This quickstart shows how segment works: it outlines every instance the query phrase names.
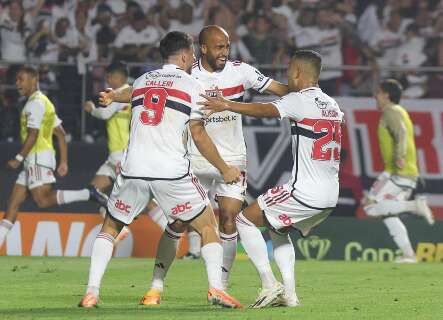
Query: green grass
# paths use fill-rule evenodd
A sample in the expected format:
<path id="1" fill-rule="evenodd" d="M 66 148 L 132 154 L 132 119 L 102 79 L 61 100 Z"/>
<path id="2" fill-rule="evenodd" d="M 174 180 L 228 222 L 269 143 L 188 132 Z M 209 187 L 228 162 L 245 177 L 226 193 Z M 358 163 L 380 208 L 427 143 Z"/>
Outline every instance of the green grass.
<path id="1" fill-rule="evenodd" d="M 316 261 L 312 262 L 298 261 L 296 267 L 297 291 L 303 305 L 298 308 L 276 308 L 257 310 L 223 310 L 207 305 L 205 300 L 207 285 L 203 262 L 199 261 L 176 261 L 170 271 L 162 305 L 152 308 L 137 306 L 138 301 L 148 287 L 153 261 L 145 259 L 113 259 L 103 281 L 101 293 L 102 302 L 99 309 L 87 310 L 76 307 L 84 292 L 89 264 L 89 258 L 54 258 L 0 257 L 0 319 L 181 319 L 386 319 L 443 319 L 443 266 L 437 263 L 409 265 L 399 265 L 388 263 L 338 262 Z M 230 292 L 245 304 L 251 303 L 256 296 L 259 284 L 258 277 L 250 261 L 237 261 L 234 267 Z"/>

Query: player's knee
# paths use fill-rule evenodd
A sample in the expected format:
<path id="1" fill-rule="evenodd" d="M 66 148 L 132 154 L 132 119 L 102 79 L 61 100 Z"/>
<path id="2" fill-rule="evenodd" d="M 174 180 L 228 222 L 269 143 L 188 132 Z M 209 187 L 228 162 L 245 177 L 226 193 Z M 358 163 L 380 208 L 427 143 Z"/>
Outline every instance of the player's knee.
<path id="1" fill-rule="evenodd" d="M 34 195 L 33 198 L 35 202 L 39 208 L 48 208 L 50 206 L 50 202 L 48 198 L 44 196 L 39 194 L 40 195 Z"/>
<path id="2" fill-rule="evenodd" d="M 219 239 L 219 236 L 215 226 L 211 225 L 206 225 L 202 227 L 200 231 L 202 239 L 204 240 L 207 239 Z"/>
<path id="3" fill-rule="evenodd" d="M 236 213 L 231 211 L 225 210 L 220 210 L 220 230 L 224 233 L 230 234 L 235 232 L 236 230 L 236 226 L 235 219 Z"/>

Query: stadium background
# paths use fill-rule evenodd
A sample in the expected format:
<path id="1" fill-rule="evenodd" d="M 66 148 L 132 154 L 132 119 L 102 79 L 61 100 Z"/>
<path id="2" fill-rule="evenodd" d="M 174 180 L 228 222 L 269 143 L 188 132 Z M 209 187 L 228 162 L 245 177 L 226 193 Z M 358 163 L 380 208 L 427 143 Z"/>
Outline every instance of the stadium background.
<path id="1" fill-rule="evenodd" d="M 329 220 L 318 228 L 310 238 L 301 239 L 294 233 L 297 256 L 306 259 L 392 260 L 395 255 L 394 245 L 381 221 L 367 220 L 359 206 L 359 201 L 382 168 L 375 133 L 378 116 L 371 94 L 380 78 L 394 77 L 400 80 L 406 89 L 403 103 L 410 112 L 415 124 L 419 163 L 424 183 L 419 191 L 427 195 L 438 219 L 443 219 L 443 111 L 441 86 L 443 77 L 443 5 L 438 1 L 239 1 L 55 1 L 24 0 L 2 2 L 0 14 L 1 41 L 0 88 L 0 163 L 5 164 L 18 150 L 18 117 L 24 101 L 19 98 L 14 86 L 15 71 L 20 64 L 29 63 L 40 67 L 41 89 L 51 97 L 69 135 L 70 174 L 56 183 L 61 187 L 80 188 L 87 184 L 106 157 L 104 122 L 87 117 L 82 110 L 82 103 L 87 99 L 95 99 L 98 92 L 104 88 L 104 67 L 113 59 L 127 60 L 132 78 L 159 65 L 158 41 L 165 32 L 176 29 L 190 32 L 196 39 L 202 25 L 214 23 L 224 26 L 231 35 L 232 46 L 231 59 L 239 59 L 257 66 L 264 73 L 285 83 L 286 64 L 295 48 L 310 47 L 323 54 L 325 67 L 320 85 L 325 92 L 337 97 L 348 121 L 342 145 L 348 155 L 342 166 L 340 204 Z M 53 214 L 44 214 L 29 201 L 21 210 L 31 213 L 19 216 L 20 223 L 1 250 L 0 254 L 22 255 L 87 255 L 89 240 L 100 221 L 93 204 L 77 204 L 45 210 Z M 266 188 L 285 181 L 292 167 L 287 124 L 268 119 L 260 120 L 244 117 L 244 129 L 248 150 L 249 198 L 253 199 Z M 405 220 L 419 259 L 443 261 L 443 222 L 439 221 L 431 228 L 415 217 L 406 216 Z M 144 216 L 132 227 L 133 235 L 116 255 L 152 256 L 160 232 Z M 0 169 L 0 210 L 4 209 L 11 188 L 17 173 L 8 171 L 3 164 Z M 269 100 L 273 97 L 254 95 L 251 91 L 245 100 Z M 152 231 L 152 237 L 143 238 Z"/>

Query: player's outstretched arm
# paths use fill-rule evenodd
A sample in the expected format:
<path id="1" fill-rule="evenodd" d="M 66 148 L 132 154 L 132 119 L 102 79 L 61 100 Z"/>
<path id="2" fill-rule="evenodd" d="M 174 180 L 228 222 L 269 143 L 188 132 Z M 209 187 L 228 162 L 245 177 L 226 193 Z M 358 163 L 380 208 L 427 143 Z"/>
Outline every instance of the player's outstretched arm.
<path id="1" fill-rule="evenodd" d="M 240 179 L 241 173 L 239 169 L 235 167 L 229 166 L 221 157 L 216 147 L 204 128 L 204 122 L 200 120 L 190 120 L 189 125 L 192 137 L 198 149 L 203 156 L 215 167 L 219 170 L 223 177 L 226 183 L 232 183 L 237 181 Z"/>
<path id="2" fill-rule="evenodd" d="M 32 128 L 28 128 L 28 132 L 27 137 L 23 144 L 22 148 L 15 158 L 8 161 L 7 166 L 11 169 L 17 169 L 20 165 L 21 163 L 26 157 L 33 147 L 37 139 L 39 133 L 39 129 Z"/>
<path id="3" fill-rule="evenodd" d="M 273 79 L 271 83 L 265 91 L 266 92 L 280 97 L 285 95 L 289 93 L 288 85 L 287 85 Z"/>
<path id="4" fill-rule="evenodd" d="M 99 95 L 99 103 L 106 106 L 113 102 L 129 103 L 131 100 L 132 90 L 132 86 L 126 86 L 128 87 L 123 87 L 119 89 L 114 90 L 110 88 L 105 89 L 105 91 L 100 92 Z"/>
<path id="5" fill-rule="evenodd" d="M 62 177 L 67 175 L 68 171 L 68 150 L 65 135 L 66 135 L 62 125 L 60 125 L 55 128 L 54 129 L 53 134 L 56 138 L 58 143 L 58 147 L 60 154 L 60 163 L 57 169 L 57 173 Z"/>
<path id="6" fill-rule="evenodd" d="M 97 119 L 106 120 L 110 119 L 115 113 L 119 111 L 118 107 L 120 106 L 114 104 L 112 104 L 107 107 L 95 107 L 95 105 L 92 101 L 88 100 L 83 104 L 84 111 L 90 114 Z"/>
<path id="7" fill-rule="evenodd" d="M 198 104 L 204 106 L 200 109 L 209 111 L 209 115 L 210 114 L 227 110 L 233 112 L 245 115 L 262 118 L 272 118 L 274 117 L 279 118 L 280 114 L 277 108 L 271 103 L 244 103 L 232 101 L 228 100 L 224 98 L 219 94 L 215 97 L 211 97 L 202 94 L 201 96 L 207 100 L 196 103 Z"/>

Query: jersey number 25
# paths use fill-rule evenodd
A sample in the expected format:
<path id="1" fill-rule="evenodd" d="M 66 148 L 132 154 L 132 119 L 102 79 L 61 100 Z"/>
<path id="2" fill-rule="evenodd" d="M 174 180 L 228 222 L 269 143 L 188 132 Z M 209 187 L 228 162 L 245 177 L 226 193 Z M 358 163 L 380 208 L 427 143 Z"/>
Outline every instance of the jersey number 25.
<path id="1" fill-rule="evenodd" d="M 144 125 L 157 126 L 162 120 L 166 101 L 168 94 L 166 90 L 162 88 L 152 88 L 147 91 L 144 95 L 143 103 L 144 109 L 140 114 L 140 120 Z"/>
<path id="2" fill-rule="evenodd" d="M 323 120 L 318 120 L 313 126 L 314 133 L 323 133 L 324 135 L 320 138 L 316 139 L 313 144 L 311 156 L 313 160 L 331 160 L 332 156 L 335 161 L 340 161 L 341 134 L 341 121 Z"/>

